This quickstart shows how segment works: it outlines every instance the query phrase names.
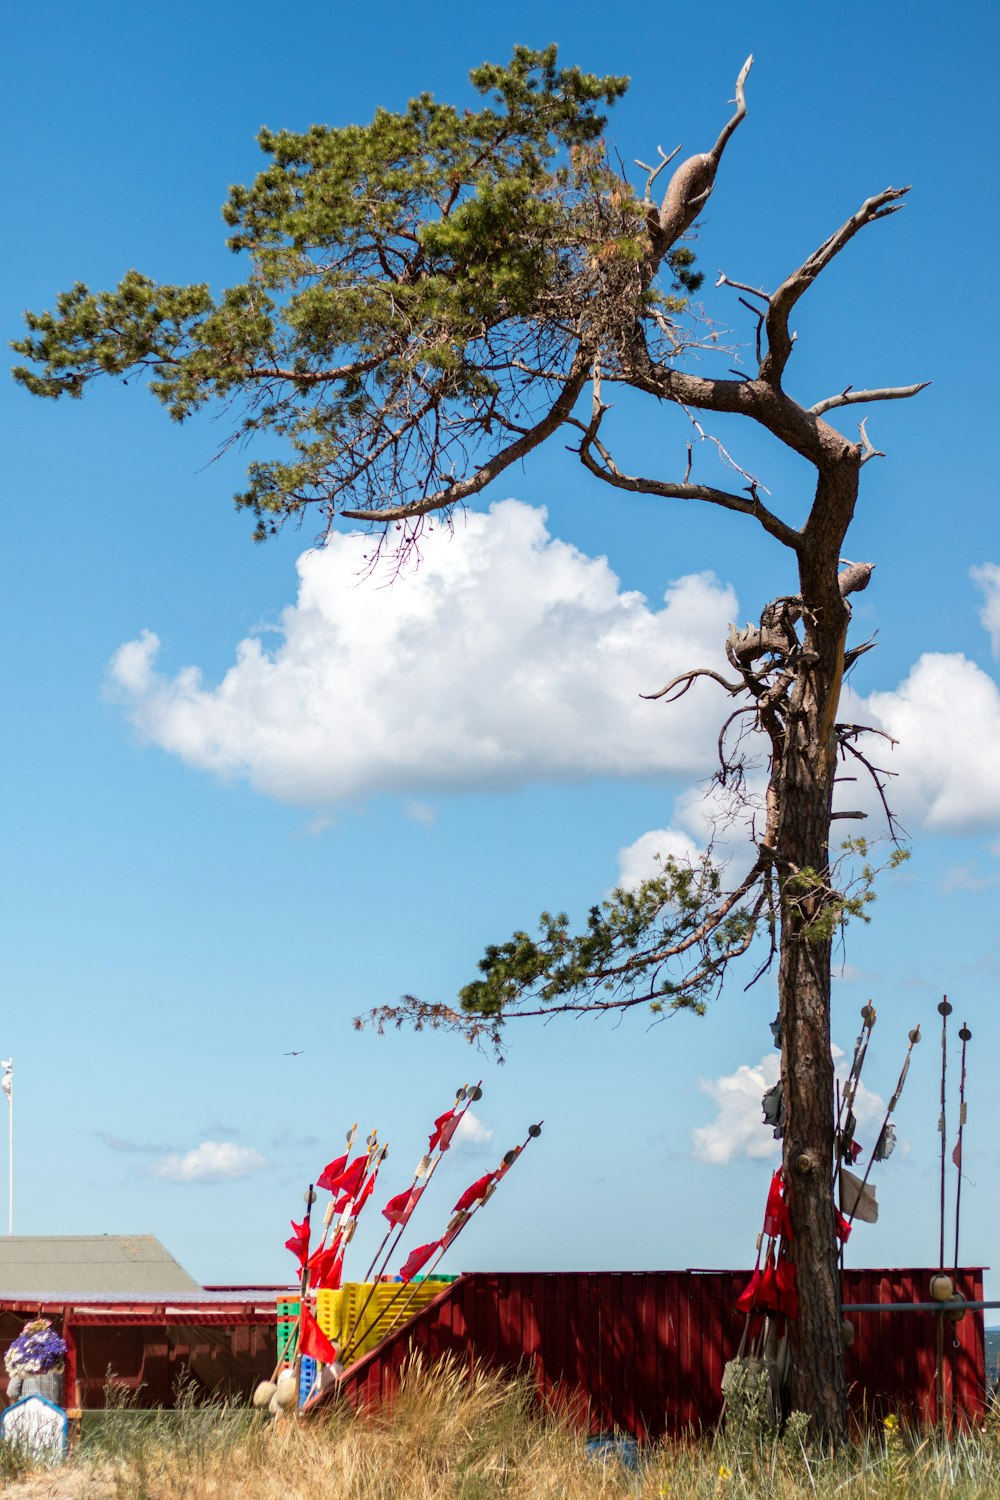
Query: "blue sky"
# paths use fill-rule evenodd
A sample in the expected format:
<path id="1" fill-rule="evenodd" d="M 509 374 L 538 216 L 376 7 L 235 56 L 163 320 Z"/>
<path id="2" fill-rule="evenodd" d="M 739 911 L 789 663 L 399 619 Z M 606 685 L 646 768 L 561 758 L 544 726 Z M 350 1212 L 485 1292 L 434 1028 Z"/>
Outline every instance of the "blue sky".
<path id="1" fill-rule="evenodd" d="M 230 504 L 239 460 L 210 463 L 221 429 L 207 418 L 178 429 L 133 382 L 57 406 L 4 392 L 6 660 L 3 1052 L 17 1060 L 17 1229 L 21 1232 L 154 1232 L 205 1282 L 283 1279 L 291 1262 L 281 1243 L 304 1186 L 355 1119 L 392 1141 L 385 1196 L 407 1181 L 428 1124 L 463 1080 L 484 1075 L 480 1136 L 454 1151 L 427 1234 L 461 1187 L 543 1115 L 546 1133 L 456 1251 L 455 1268 L 739 1266 L 751 1259 L 769 1172 L 766 1130 L 748 1131 L 768 1055 L 774 984 L 730 985 L 705 1019 L 556 1024 L 513 1031 L 503 1069 L 452 1038 L 354 1033 L 350 1017 L 404 992 L 451 998 L 485 946 L 550 907 L 579 914 L 619 877 L 619 855 L 652 829 L 694 837 L 686 797 L 708 774 L 717 703 L 706 695 L 687 713 L 637 702 L 675 658 L 679 667 L 792 581 L 780 549 L 734 517 L 600 491 L 555 441 L 520 472 L 510 471 L 418 575 L 381 590 L 353 581 L 351 541 L 309 560 L 310 524 L 258 549 Z M 973 1031 L 962 1258 L 989 1263 L 997 1236 L 996 939 L 1000 605 L 992 429 L 997 334 L 991 102 L 998 22 L 992 6 L 704 4 L 671 25 L 662 6 L 625 1 L 614 12 L 555 4 L 370 8 L 300 4 L 291 22 L 257 1 L 163 7 L 35 2 L 7 15 L 3 89 L 9 187 L 3 288 L 5 336 L 74 279 L 109 286 L 131 265 L 166 281 L 237 279 L 218 211 L 228 186 L 258 170 L 257 128 L 361 121 L 423 89 L 464 100 L 470 65 L 558 39 L 566 61 L 634 78 L 608 132 L 625 159 L 714 141 L 743 58 L 753 50 L 748 119 L 731 144 L 697 243 L 708 309 L 748 337 L 713 273 L 771 286 L 875 190 L 912 181 L 907 209 L 854 242 L 800 310 L 792 389 L 812 401 L 845 386 L 933 380 L 919 400 L 875 409 L 869 430 L 887 458 L 868 465 L 849 555 L 878 563 L 855 628 L 880 635 L 853 684 L 879 722 L 904 731 L 895 796 L 914 841 L 910 865 L 882 883 L 873 926 L 850 934 L 835 999 L 837 1043 L 849 1050 L 869 994 L 881 1016 L 866 1082 L 888 1097 L 912 1026 L 926 1030 L 898 1113 L 903 1149 L 878 1174 L 882 1222 L 858 1228 L 848 1253 L 855 1264 L 931 1263 L 936 1254 L 937 1001 L 946 990 Z M 683 452 L 684 425 L 641 402 L 621 401 L 613 419 L 629 466 L 668 473 Z M 732 427 L 719 432 L 794 520 L 809 476 L 766 440 Z M 412 678 L 394 663 L 415 632 L 421 648 Z M 462 631 L 473 579 L 475 630 Z"/>

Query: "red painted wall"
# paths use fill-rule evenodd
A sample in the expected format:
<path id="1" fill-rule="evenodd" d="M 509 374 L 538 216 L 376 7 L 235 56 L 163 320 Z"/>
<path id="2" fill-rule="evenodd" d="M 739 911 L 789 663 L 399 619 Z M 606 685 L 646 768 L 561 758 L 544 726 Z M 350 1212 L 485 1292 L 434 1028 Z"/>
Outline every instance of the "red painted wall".
<path id="1" fill-rule="evenodd" d="M 448 1291 L 348 1370 L 338 1388 L 359 1409 L 389 1400 L 411 1349 L 433 1361 L 446 1354 L 506 1371 L 529 1369 L 542 1398 L 571 1408 L 593 1433 L 620 1430 L 645 1438 L 711 1426 L 720 1413 L 723 1364 L 736 1353 L 744 1322 L 733 1305 L 749 1278 L 749 1272 L 476 1273 L 461 1277 Z M 877 1418 L 891 1411 L 910 1421 L 931 1422 L 935 1419 L 936 1316 L 924 1313 L 887 1315 L 851 1314 L 857 1337 L 846 1358 L 852 1411 Z M 959 1324 L 945 1324 L 946 1393 L 960 1420 L 975 1421 L 982 1415 L 985 1372 L 982 1313 L 968 1312 Z M 930 1269 L 846 1271 L 844 1302 L 918 1302 L 927 1300 Z M 982 1300 L 982 1271 L 972 1269 L 961 1272 L 957 1287 L 968 1300 Z"/>

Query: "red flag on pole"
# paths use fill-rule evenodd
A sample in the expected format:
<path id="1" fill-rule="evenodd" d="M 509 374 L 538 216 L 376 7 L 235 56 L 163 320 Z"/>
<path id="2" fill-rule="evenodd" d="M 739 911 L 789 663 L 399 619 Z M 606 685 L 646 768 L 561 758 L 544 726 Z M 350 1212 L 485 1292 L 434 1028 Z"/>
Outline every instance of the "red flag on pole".
<path id="1" fill-rule="evenodd" d="M 314 1287 L 325 1289 L 339 1289 L 343 1259 L 342 1230 L 338 1232 L 326 1247 L 321 1246 L 310 1256 L 308 1264 Z"/>
<path id="2" fill-rule="evenodd" d="M 344 1250 L 335 1243 L 317 1255 L 310 1264 L 313 1270 L 313 1284 L 316 1289 L 336 1290 L 341 1286 Z"/>
<path id="3" fill-rule="evenodd" d="M 474 1204 L 483 1200 L 496 1177 L 496 1173 L 490 1171 L 472 1184 L 462 1194 L 454 1206 L 453 1212 L 461 1212 L 467 1210 Z"/>
<path id="4" fill-rule="evenodd" d="M 434 1123 L 434 1129 L 429 1138 L 429 1152 L 439 1149 L 443 1152 L 449 1148 L 451 1141 L 460 1121 L 460 1117 L 456 1114 L 456 1110 L 452 1108 L 436 1119 Z"/>
<path id="5" fill-rule="evenodd" d="M 334 1364 L 337 1358 L 337 1350 L 322 1331 L 308 1307 L 302 1308 L 302 1317 L 299 1341 L 299 1353 L 326 1364 Z"/>
<path id="6" fill-rule="evenodd" d="M 344 1172 L 348 1159 L 348 1154 L 329 1162 L 317 1179 L 317 1186 L 332 1192 L 337 1191 L 341 1177 Z"/>
<path id="7" fill-rule="evenodd" d="M 375 1174 L 372 1174 L 365 1182 L 360 1193 L 356 1198 L 351 1209 L 351 1217 L 357 1217 L 366 1202 L 373 1192 L 375 1181 Z"/>
<path id="8" fill-rule="evenodd" d="M 382 1212 L 392 1226 L 405 1226 L 415 1207 L 423 1190 L 423 1186 L 416 1186 L 405 1190 L 388 1201 Z"/>
<path id="9" fill-rule="evenodd" d="M 763 1226 L 763 1234 L 772 1237 L 790 1238 L 790 1224 L 788 1208 L 785 1201 L 782 1174 L 780 1169 L 773 1174 L 768 1194 Z"/>
<path id="10" fill-rule="evenodd" d="M 285 1243 L 285 1247 L 298 1257 L 300 1266 L 305 1264 L 308 1254 L 310 1233 L 308 1219 L 299 1224 L 290 1220 L 293 1234 Z"/>
<path id="11" fill-rule="evenodd" d="M 440 1240 L 417 1247 L 412 1251 L 404 1264 L 400 1269 L 399 1275 L 404 1283 L 411 1281 L 414 1277 L 439 1249 L 441 1245 Z"/>
<path id="12" fill-rule="evenodd" d="M 349 1200 L 356 1195 L 364 1178 L 368 1163 L 368 1156 L 359 1156 L 342 1174 L 331 1190 L 339 1194 L 335 1208 L 336 1213 L 343 1212 Z"/>

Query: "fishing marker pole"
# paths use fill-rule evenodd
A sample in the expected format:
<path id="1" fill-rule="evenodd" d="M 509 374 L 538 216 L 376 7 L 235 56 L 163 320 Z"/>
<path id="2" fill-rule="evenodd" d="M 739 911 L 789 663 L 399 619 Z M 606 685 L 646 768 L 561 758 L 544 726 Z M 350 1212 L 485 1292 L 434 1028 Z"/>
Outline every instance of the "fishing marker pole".
<path id="1" fill-rule="evenodd" d="M 953 1008 L 945 995 L 937 1008 L 942 1017 L 941 1109 L 939 1127 L 941 1138 L 940 1192 L 940 1204 L 939 1269 L 944 1270 L 945 1213 L 946 1197 L 946 1082 L 947 1060 L 947 1019 Z"/>
<path id="2" fill-rule="evenodd" d="M 429 1268 L 423 1272 L 423 1280 L 432 1279 L 434 1270 L 468 1223 L 493 1195 L 500 1179 L 507 1174 L 530 1141 L 540 1136 L 544 1120 L 529 1126 L 525 1141 L 519 1146 L 506 1153 L 489 1186 L 480 1200 L 469 1211 L 455 1212 L 440 1241 L 438 1251 L 429 1259 Z M 415 1279 L 401 1285 L 396 1295 L 389 1300 L 379 1314 L 364 1332 L 365 1338 L 382 1322 L 401 1297 L 406 1296 L 401 1312 L 405 1313 L 406 1308 L 413 1299 L 418 1285 Z M 359 1314 L 351 1339 L 341 1357 L 342 1363 L 346 1363 L 359 1339 L 360 1319 Z"/>
<path id="3" fill-rule="evenodd" d="M 958 1135 L 952 1158 L 957 1170 L 957 1179 L 955 1219 L 954 1271 L 956 1284 L 959 1270 L 959 1242 L 960 1210 L 962 1183 L 962 1155 L 964 1127 L 967 1121 L 966 1088 L 966 1048 L 972 1034 L 965 1022 L 958 1033 L 962 1043 L 959 1106 L 959 1122 Z"/>
<path id="4" fill-rule="evenodd" d="M 454 1110 L 464 1100 L 464 1106 L 459 1112 L 450 1130 L 445 1125 L 446 1136 L 443 1132 L 440 1138 L 436 1156 L 428 1152 L 423 1155 L 415 1170 L 410 1192 L 411 1198 L 420 1183 L 419 1197 L 423 1194 L 462 1120 L 472 1104 L 482 1098 L 481 1080 L 475 1085 L 464 1084 L 456 1092 Z M 390 1226 L 365 1276 L 365 1282 L 370 1282 L 368 1292 L 355 1319 L 352 1334 L 360 1327 L 362 1318 L 374 1295 L 377 1286 L 408 1224 L 416 1204 L 415 1201 L 401 1224 Z M 372 1273 L 394 1229 L 396 1233 L 385 1253 L 376 1275 L 372 1278 Z"/>
<path id="5" fill-rule="evenodd" d="M 863 1192 L 876 1159 L 884 1159 L 888 1154 L 884 1147 L 891 1118 L 898 1104 L 909 1070 L 913 1048 L 921 1041 L 920 1026 L 918 1025 L 908 1033 L 908 1047 L 894 1093 L 890 1100 L 874 1147 L 863 1177 L 851 1212 L 847 1217 L 848 1224 L 852 1225 L 860 1205 Z M 884 1154 L 878 1156 L 881 1147 Z"/>

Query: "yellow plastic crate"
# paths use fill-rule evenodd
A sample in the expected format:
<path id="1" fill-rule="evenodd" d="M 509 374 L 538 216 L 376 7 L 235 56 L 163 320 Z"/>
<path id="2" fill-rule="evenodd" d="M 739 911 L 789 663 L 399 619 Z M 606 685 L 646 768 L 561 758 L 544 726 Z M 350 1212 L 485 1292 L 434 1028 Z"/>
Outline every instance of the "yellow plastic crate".
<path id="1" fill-rule="evenodd" d="M 320 1290 L 317 1294 L 317 1320 L 322 1331 L 340 1351 L 352 1341 L 349 1363 L 374 1348 L 381 1340 L 437 1297 L 452 1281 L 433 1278 L 409 1283 L 390 1282 L 373 1284 L 369 1283 L 349 1283 L 337 1290 Z M 359 1335 L 355 1342 L 353 1336 L 363 1307 Z"/>

